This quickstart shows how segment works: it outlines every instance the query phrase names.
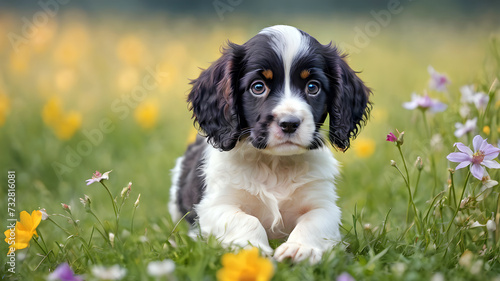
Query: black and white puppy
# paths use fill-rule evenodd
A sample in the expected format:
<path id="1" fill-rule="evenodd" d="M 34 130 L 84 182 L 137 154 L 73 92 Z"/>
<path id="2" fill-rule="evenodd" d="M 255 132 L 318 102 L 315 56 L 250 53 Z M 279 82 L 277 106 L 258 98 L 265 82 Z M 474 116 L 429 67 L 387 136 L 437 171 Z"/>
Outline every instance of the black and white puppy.
<path id="1" fill-rule="evenodd" d="M 351 138 L 356 136 L 360 127 L 366 122 L 371 106 L 369 99 L 370 91 L 332 45 L 323 45 L 306 33 L 293 27 L 280 25 L 266 28 L 242 45 L 230 43 L 219 59 L 192 81 L 192 89 L 188 97 L 195 120 L 206 137 L 199 137 L 178 160 L 173 172 L 173 182 L 170 193 L 169 211 L 175 222 L 188 212 L 187 221 L 191 223 L 198 221 L 202 236 L 215 235 L 225 246 L 256 246 L 268 254 L 273 254 L 268 239 L 289 237 L 286 241 L 274 251 L 274 256 L 279 262 L 290 257 L 294 262 L 308 259 L 313 263 L 319 261 L 323 253 L 341 240 L 340 231 L 341 213 L 336 203 L 335 181 L 339 174 L 339 165 L 326 145 L 321 132 L 321 126 L 329 114 L 329 141 L 343 152 L 349 147 Z"/>

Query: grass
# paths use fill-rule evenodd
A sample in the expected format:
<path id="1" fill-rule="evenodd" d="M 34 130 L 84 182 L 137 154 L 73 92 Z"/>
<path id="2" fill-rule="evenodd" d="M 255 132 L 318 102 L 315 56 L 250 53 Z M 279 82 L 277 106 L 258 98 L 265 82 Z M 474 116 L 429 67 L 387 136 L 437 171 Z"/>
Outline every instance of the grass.
<path id="1" fill-rule="evenodd" d="M 166 207 L 170 182 L 169 170 L 184 150 L 194 131 L 184 98 L 189 89 L 188 80 L 217 58 L 220 44 L 229 38 L 241 44 L 263 27 L 275 23 L 270 18 L 257 23 L 248 18 L 241 20 L 249 24 L 229 27 L 220 23 L 201 24 L 205 19 L 152 17 L 136 24 L 121 25 L 121 18 L 97 18 L 95 23 L 83 15 L 69 13 L 43 27 L 40 38 L 32 41 L 19 52 L 14 52 L 7 42 L 0 43 L 0 58 L 7 63 L 1 65 L 0 94 L 6 118 L 0 129 L 0 145 L 7 150 L 0 160 L 2 170 L 2 190 L 7 190 L 7 170 L 16 170 L 16 214 L 44 207 L 51 216 L 38 227 L 39 239 L 31 241 L 30 248 L 17 251 L 16 274 L 9 274 L 5 255 L 0 258 L 2 277 L 11 280 L 42 280 L 62 262 L 68 262 L 75 272 L 93 281 L 91 270 L 94 265 L 119 265 L 127 269 L 126 280 L 155 280 L 146 271 L 149 262 L 171 258 L 176 264 L 174 275 L 179 280 L 214 280 L 225 251 L 212 237 L 205 241 L 192 241 L 187 234 L 187 224 L 170 221 Z M 443 276 L 447 280 L 496 280 L 500 277 L 499 254 L 499 230 L 490 233 L 484 226 L 471 227 L 474 221 L 484 225 L 489 219 L 499 223 L 499 200 L 498 185 L 483 201 L 476 201 L 482 183 L 467 175 L 467 169 L 450 172 L 455 166 L 445 156 L 455 151 L 453 144 L 459 141 L 471 147 L 472 136 L 479 134 L 498 146 L 498 84 L 492 85 L 500 75 L 498 37 L 489 35 L 499 29 L 485 21 L 470 29 L 466 23 L 445 27 L 438 22 L 399 18 L 383 30 L 358 54 L 350 55 L 350 63 L 374 91 L 374 107 L 372 118 L 349 151 L 335 154 L 343 164 L 343 175 L 338 184 L 339 204 L 343 212 L 342 232 L 346 246 L 332 249 L 318 265 L 275 263 L 274 280 L 332 280 L 345 271 L 358 280 L 426 280 Z M 433 114 L 405 110 L 401 106 L 414 90 L 420 94 L 427 86 L 429 64 L 448 75 L 452 82 L 446 94 L 429 91 L 431 96 L 449 104 L 445 112 Z M 337 17 L 335 19 L 305 18 L 285 22 L 304 29 L 325 43 L 333 39 L 339 42 L 352 42 L 353 26 L 361 26 L 369 19 Z M 460 114 L 460 86 L 474 83 L 479 90 L 490 94 L 490 102 L 484 114 L 471 105 L 470 117 L 479 117 L 478 130 L 460 138 L 454 137 L 455 123 L 466 121 Z M 86 187 L 85 182 L 96 169 L 102 172 L 113 170 L 105 183 L 116 200 L 120 215 L 117 219 L 107 191 L 97 183 Z M 157 84 L 139 97 L 138 87 L 144 87 L 143 78 L 151 74 L 151 69 L 159 71 Z M 385 135 L 396 130 L 405 131 L 404 144 L 399 147 L 385 141 Z M 3 34 L 16 27 L 16 17 L 1 17 Z M 122 203 L 121 190 L 132 182 L 130 196 Z M 91 198 L 91 212 L 78 201 L 85 195 Z M 419 170 L 413 165 L 419 155 L 423 160 L 423 169 Z M 500 172 L 490 169 L 490 178 L 499 180 Z M 431 137 L 440 135 L 440 142 L 430 145 Z M 458 207 L 465 196 L 471 198 L 463 208 Z M 1 200 L 0 208 L 7 211 L 7 200 Z M 63 209 L 60 203 L 71 205 L 71 213 Z M 1 243 L 0 252 L 7 252 L 7 243 Z M 8 213 L 3 211 L 0 217 L 6 223 Z M 401 173 L 389 164 L 394 159 Z M 488 135 L 482 130 L 487 124 L 491 128 Z M 141 193 L 138 208 L 134 204 Z M 115 235 L 112 243 L 109 232 Z"/>

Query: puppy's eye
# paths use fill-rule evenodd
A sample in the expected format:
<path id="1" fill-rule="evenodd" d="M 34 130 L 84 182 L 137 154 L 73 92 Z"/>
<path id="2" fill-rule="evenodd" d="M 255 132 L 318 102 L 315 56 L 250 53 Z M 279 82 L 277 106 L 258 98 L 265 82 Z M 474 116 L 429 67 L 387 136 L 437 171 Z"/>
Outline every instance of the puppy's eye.
<path id="1" fill-rule="evenodd" d="M 321 87 L 319 82 L 314 80 L 307 82 L 306 88 L 305 90 L 308 95 L 317 95 L 320 91 Z"/>
<path id="2" fill-rule="evenodd" d="M 252 83 L 250 87 L 250 92 L 253 94 L 258 96 L 261 95 L 265 94 L 267 90 L 267 88 L 264 82 L 260 80 L 257 80 Z"/>

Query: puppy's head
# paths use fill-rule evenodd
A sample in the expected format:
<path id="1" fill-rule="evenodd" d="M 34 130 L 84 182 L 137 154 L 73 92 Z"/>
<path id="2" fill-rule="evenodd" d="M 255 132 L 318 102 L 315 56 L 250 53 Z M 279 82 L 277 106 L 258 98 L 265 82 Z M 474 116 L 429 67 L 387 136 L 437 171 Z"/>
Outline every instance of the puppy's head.
<path id="1" fill-rule="evenodd" d="M 356 137 L 359 129 L 366 121 L 371 107 L 369 100 L 370 91 L 348 65 L 336 48 L 331 45 L 323 45 L 306 33 L 290 26 L 274 26 L 265 29 L 243 45 L 229 44 L 219 59 L 192 81 L 193 86 L 188 98 L 194 118 L 213 146 L 225 151 L 231 150 L 240 141 L 245 141 L 266 153 L 278 155 L 289 155 L 296 154 L 320 147 L 324 144 L 320 129 L 328 114 L 330 118 L 329 127 L 329 141 L 342 150 L 349 149 L 350 139 Z"/>

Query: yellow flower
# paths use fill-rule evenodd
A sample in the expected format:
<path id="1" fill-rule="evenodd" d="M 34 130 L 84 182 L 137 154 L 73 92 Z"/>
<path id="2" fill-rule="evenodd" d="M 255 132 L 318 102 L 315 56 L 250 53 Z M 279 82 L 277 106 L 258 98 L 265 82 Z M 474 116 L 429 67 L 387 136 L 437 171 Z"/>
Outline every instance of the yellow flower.
<path id="1" fill-rule="evenodd" d="M 0 126 L 1 126 L 5 123 L 6 119 L 6 117 L 8 114 L 10 110 L 10 101 L 7 95 L 3 94 L 0 94 Z"/>
<path id="2" fill-rule="evenodd" d="M 483 131 L 486 135 L 490 135 L 491 130 L 489 126 L 485 126 L 483 127 Z"/>
<path id="3" fill-rule="evenodd" d="M 42 118 L 45 124 L 49 126 L 54 132 L 58 138 L 62 140 L 69 140 L 80 127 L 82 120 L 81 114 L 73 111 L 68 113 L 63 112 L 60 99 L 53 97 L 47 103 L 43 108 L 42 113 Z"/>
<path id="4" fill-rule="evenodd" d="M 6 236 L 5 240 L 9 245 L 9 254 L 17 250 L 22 249 L 29 247 L 29 242 L 34 234 L 35 235 L 38 236 L 36 229 L 41 221 L 42 219 L 42 212 L 38 210 L 34 210 L 31 215 L 27 211 L 22 211 L 20 215 L 20 221 L 16 222 L 15 228 L 14 232 L 10 229 L 4 232 L 5 237 Z"/>
<path id="5" fill-rule="evenodd" d="M 371 156 L 374 153 L 375 149 L 375 141 L 371 139 L 365 138 L 361 138 L 356 140 L 353 146 L 353 149 L 358 157 L 363 158 L 367 158 Z"/>
<path id="6" fill-rule="evenodd" d="M 144 61 L 145 49 L 143 42 L 138 38 L 134 36 L 130 35 L 121 39 L 118 43 L 117 48 L 117 53 L 119 58 L 124 62 L 130 65 L 138 65 Z"/>
<path id="7" fill-rule="evenodd" d="M 222 261 L 223 268 L 217 272 L 217 279 L 221 281 L 245 281 L 249 280 L 262 281 L 269 280 L 273 277 L 274 269 L 272 262 L 268 259 L 259 256 L 258 248 L 254 248 L 247 250 L 243 250 L 236 254 L 230 253 L 223 254 Z"/>
<path id="8" fill-rule="evenodd" d="M 135 109 L 134 114 L 135 119 L 138 124 L 145 129 L 149 129 L 153 128 L 156 124 L 158 117 L 158 113 L 159 111 L 157 103 L 153 103 L 153 102 L 148 101 L 142 103 Z"/>

